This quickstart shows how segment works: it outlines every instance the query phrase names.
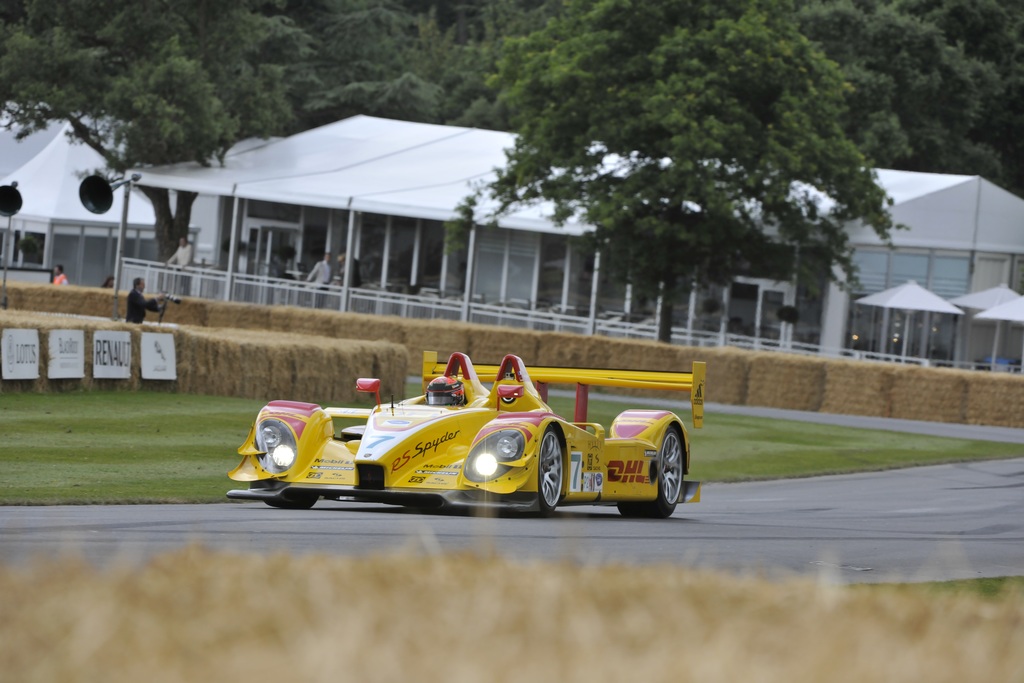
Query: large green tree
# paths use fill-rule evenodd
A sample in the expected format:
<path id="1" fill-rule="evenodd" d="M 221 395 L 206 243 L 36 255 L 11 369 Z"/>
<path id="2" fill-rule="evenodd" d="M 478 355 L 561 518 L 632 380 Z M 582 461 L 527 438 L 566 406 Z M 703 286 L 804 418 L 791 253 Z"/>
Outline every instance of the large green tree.
<path id="1" fill-rule="evenodd" d="M 885 236 L 892 226 L 885 194 L 876 184 L 871 165 L 841 130 L 844 84 L 841 73 L 802 36 L 794 22 L 792 4 L 785 0 L 721 0 L 715 3 L 680 0 L 569 0 L 563 14 L 529 37 L 508 42 L 498 77 L 514 115 L 518 139 L 491 189 L 505 206 L 542 199 L 554 201 L 560 221 L 574 214 L 596 227 L 593 237 L 603 254 L 602 263 L 641 295 L 662 297 L 660 340 L 669 341 L 672 303 L 694 283 L 725 283 L 743 271 L 784 276 L 800 269 L 831 274 L 833 264 L 852 271 L 846 225 L 859 219 Z"/>
<path id="2" fill-rule="evenodd" d="M 817 43 L 828 57 L 839 64 L 850 87 L 845 91 L 848 110 L 842 119 L 845 132 L 878 166 L 911 171 L 976 174 L 1006 182 L 1001 151 L 1011 140 L 998 143 L 990 117 L 1008 109 L 999 103 L 1005 89 L 997 61 L 1015 62 L 1011 12 L 998 0 L 800 0 L 797 15 L 802 32 Z"/>
<path id="3" fill-rule="evenodd" d="M 410 54 L 416 39 L 416 17 L 395 0 L 290 0 L 286 11 L 311 39 L 288 69 L 291 96 L 298 114 L 295 129 L 301 130 L 360 114 L 415 121 L 436 121 L 442 92 L 439 86 L 419 74 L 414 57 Z"/>
<path id="4" fill-rule="evenodd" d="M 99 152 L 114 176 L 134 167 L 192 161 L 206 164 L 221 158 L 237 140 L 255 136 L 264 137 L 282 131 L 290 116 L 282 67 L 267 57 L 288 52 L 284 46 L 297 40 L 298 31 L 274 10 L 280 3 L 263 0 L 184 0 L 170 3 L 148 0 L 126 3 L 113 0 L 25 0 L 23 16 L 6 12 L 0 61 L 0 110 L 25 135 L 56 121 L 69 121 L 75 138 Z M 156 233 L 162 259 L 171 255 L 179 237 L 187 233 L 195 193 L 179 192 L 173 208 L 168 191 L 142 186 L 156 213 Z"/>

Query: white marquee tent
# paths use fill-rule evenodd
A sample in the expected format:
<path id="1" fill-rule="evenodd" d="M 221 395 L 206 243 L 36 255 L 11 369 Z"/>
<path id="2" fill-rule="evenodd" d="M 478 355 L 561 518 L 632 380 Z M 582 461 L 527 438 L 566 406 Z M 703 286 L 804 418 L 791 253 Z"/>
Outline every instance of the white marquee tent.
<path id="1" fill-rule="evenodd" d="M 26 229 L 42 232 L 52 223 L 67 223 L 83 225 L 107 225 L 120 223 L 122 210 L 123 192 L 115 192 L 113 206 L 104 214 L 94 214 L 85 209 L 79 199 L 78 186 L 83 178 L 104 167 L 105 162 L 97 152 L 82 144 L 73 144 L 65 134 L 66 128 L 62 128 L 39 153 L 0 180 L 0 185 L 8 185 L 16 181 L 23 200 L 22 208 L 15 217 L 15 229 L 19 224 Z M 140 191 L 134 190 L 129 205 L 128 224 L 152 228 L 155 221 L 153 210 L 149 201 Z"/>
<path id="2" fill-rule="evenodd" d="M 140 184 L 231 197 L 439 220 L 456 218 L 456 208 L 478 185 L 494 179 L 494 169 L 505 164 L 504 150 L 513 145 L 513 134 L 485 130 L 391 120 L 360 115 L 281 139 L 276 139 L 226 155 L 224 166 L 205 167 L 191 163 L 135 170 L 143 175 Z M 581 234 L 587 227 L 571 223 L 561 228 L 551 223 L 549 207 L 536 206 L 518 209 L 497 221 L 501 227 L 535 231 Z M 482 204 L 478 216 L 494 207 Z"/>

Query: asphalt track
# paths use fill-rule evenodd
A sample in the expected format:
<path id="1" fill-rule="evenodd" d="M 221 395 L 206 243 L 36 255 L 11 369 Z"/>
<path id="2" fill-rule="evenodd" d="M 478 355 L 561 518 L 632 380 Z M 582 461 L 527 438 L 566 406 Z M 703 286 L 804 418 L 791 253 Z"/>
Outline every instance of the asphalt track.
<path id="1" fill-rule="evenodd" d="M 680 506 L 670 520 L 623 519 L 613 507 L 562 508 L 550 519 L 421 513 L 383 505 L 324 501 L 307 511 L 276 510 L 255 502 L 200 505 L 0 507 L 0 561 L 19 565 L 33 559 L 79 555 L 102 566 L 115 562 L 140 563 L 152 555 L 194 543 L 224 551 L 248 553 L 322 553 L 357 556 L 371 553 L 464 551 L 491 552 L 521 560 L 538 559 L 587 563 L 670 563 L 738 573 L 756 573 L 769 576 L 812 575 L 843 583 L 941 580 L 1024 575 L 1024 458 L 780 481 L 705 485 L 701 504 Z M 1024 444 L 1024 430 L 928 423 L 709 405 L 708 413 L 728 412 Z"/>
<path id="2" fill-rule="evenodd" d="M 565 508 L 550 519 L 418 513 L 381 505 L 322 501 L 308 511 L 275 510 L 261 504 L 14 507 L 0 508 L 0 556 L 5 563 L 19 564 L 36 557 L 82 556 L 102 566 L 115 562 L 139 563 L 152 555 L 196 543 L 223 551 L 250 553 L 321 553 L 358 556 L 372 553 L 464 551 L 493 552 L 512 558 L 598 563 L 670 563 L 775 577 L 809 574 L 842 583 L 943 580 L 1024 574 L 1024 458 L 863 474 L 756 483 L 707 485 L 700 504 L 680 506 L 670 520 L 622 519 L 612 507 Z"/>

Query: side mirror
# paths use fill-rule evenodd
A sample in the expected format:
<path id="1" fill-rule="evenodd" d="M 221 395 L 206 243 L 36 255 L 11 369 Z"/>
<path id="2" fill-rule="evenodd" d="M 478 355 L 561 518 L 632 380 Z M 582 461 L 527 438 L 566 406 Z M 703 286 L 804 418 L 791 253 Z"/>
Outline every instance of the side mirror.
<path id="1" fill-rule="evenodd" d="M 359 378 L 356 382 L 356 388 L 358 392 L 375 394 L 377 405 L 380 406 L 380 401 L 379 390 L 381 382 L 379 378 Z"/>
<path id="2" fill-rule="evenodd" d="M 508 401 L 515 399 L 520 398 L 524 395 L 524 389 L 522 385 L 499 385 L 497 393 L 500 399 Z"/>

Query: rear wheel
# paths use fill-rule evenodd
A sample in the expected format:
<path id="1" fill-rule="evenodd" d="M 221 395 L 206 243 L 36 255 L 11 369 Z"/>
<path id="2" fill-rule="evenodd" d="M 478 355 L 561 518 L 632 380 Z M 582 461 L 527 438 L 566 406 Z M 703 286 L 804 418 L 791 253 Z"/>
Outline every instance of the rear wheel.
<path id="1" fill-rule="evenodd" d="M 675 510 L 684 481 L 685 449 L 681 433 L 677 426 L 671 426 L 666 431 L 656 460 L 657 497 L 654 501 L 618 503 L 618 508 L 621 514 L 628 517 L 669 518 Z"/>
<path id="2" fill-rule="evenodd" d="M 554 510 L 561 496 L 564 473 L 564 451 L 561 439 L 555 428 L 549 426 L 542 439 L 538 455 L 537 480 L 539 511 L 540 516 L 549 516 Z"/>

